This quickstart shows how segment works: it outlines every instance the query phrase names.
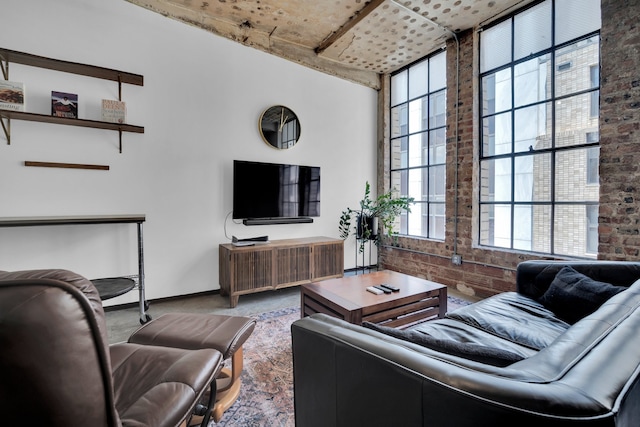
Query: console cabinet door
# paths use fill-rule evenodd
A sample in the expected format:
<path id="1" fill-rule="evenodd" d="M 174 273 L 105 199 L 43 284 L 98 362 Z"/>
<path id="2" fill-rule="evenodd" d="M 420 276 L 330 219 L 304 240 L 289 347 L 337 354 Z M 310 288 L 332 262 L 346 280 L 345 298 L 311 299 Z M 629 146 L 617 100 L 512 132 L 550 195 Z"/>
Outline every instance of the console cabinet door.
<path id="1" fill-rule="evenodd" d="M 276 288 L 290 286 L 294 286 L 303 283 L 308 283 L 311 279 L 311 261 L 310 256 L 312 247 L 308 245 L 304 246 L 295 246 L 275 249 L 276 270 L 275 285 Z"/>
<path id="2" fill-rule="evenodd" d="M 261 250 L 230 252 L 228 265 L 229 273 L 228 281 L 230 294 L 239 293 L 248 293 L 252 291 L 273 288 L 273 259 L 272 250 Z"/>
<path id="3" fill-rule="evenodd" d="M 311 280 L 319 280 L 331 278 L 342 277 L 344 270 L 344 246 L 342 241 L 332 243 L 314 245 L 313 252 L 313 272 Z"/>

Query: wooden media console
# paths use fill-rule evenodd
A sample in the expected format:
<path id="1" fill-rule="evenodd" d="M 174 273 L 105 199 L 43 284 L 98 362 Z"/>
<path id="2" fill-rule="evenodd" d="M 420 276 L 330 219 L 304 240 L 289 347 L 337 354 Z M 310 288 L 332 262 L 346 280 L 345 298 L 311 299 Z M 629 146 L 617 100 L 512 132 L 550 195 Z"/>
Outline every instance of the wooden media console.
<path id="1" fill-rule="evenodd" d="M 296 239 L 275 240 L 267 243 L 257 243 L 252 246 L 235 246 L 231 244 L 219 244 L 219 275 L 221 295 L 230 297 L 230 307 L 236 307 L 240 295 L 300 285 L 326 279 L 343 277 L 344 271 L 344 249 L 343 240 L 325 237 L 311 237 Z"/>

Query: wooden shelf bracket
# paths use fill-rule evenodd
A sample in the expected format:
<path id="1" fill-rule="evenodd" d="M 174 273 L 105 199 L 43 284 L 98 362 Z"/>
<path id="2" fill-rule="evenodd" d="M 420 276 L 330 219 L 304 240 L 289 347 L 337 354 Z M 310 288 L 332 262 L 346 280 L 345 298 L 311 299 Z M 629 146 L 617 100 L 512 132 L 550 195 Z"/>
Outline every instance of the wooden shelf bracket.
<path id="1" fill-rule="evenodd" d="M 9 63 L 5 56 L 0 51 L 0 68 L 2 69 L 2 73 L 4 80 L 9 80 Z M 10 145 L 10 119 L 8 118 L 1 117 L 0 120 L 7 141 L 7 145 Z"/>
<path id="2" fill-rule="evenodd" d="M 0 121 L 7 141 L 7 145 L 11 145 L 10 133 L 11 135 L 10 128 L 10 118 L 0 117 Z"/>

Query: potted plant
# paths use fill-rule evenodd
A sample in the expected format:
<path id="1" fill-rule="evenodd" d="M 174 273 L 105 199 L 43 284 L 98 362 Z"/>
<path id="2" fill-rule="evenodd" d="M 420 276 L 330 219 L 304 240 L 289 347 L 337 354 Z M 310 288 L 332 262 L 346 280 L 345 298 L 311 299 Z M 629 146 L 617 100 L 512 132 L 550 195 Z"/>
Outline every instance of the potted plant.
<path id="1" fill-rule="evenodd" d="M 359 243 L 359 252 L 364 252 L 364 245 L 366 241 L 374 241 L 376 245 L 379 244 L 379 237 L 378 230 L 380 226 L 389 237 L 395 234 L 393 227 L 396 219 L 404 211 L 410 212 L 410 205 L 414 202 L 414 198 L 405 196 L 395 197 L 392 190 L 379 195 L 374 201 L 371 197 L 370 183 L 366 181 L 364 197 L 359 204 L 359 209 L 354 209 L 348 208 L 341 213 L 339 227 L 340 236 L 343 240 L 354 234 Z M 352 222 L 355 218 L 356 223 L 352 228 Z"/>

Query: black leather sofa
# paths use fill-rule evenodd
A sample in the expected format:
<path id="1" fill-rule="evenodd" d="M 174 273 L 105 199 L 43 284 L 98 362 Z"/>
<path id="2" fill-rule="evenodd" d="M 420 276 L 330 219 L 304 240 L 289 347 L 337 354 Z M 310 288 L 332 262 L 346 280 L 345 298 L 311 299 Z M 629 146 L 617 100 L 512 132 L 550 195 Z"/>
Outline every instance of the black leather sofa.
<path id="1" fill-rule="evenodd" d="M 297 320 L 292 326 L 296 426 L 300 427 L 317 426 L 449 426 L 462 427 L 527 425 L 554 426 L 640 426 L 640 263 L 607 261 L 578 261 L 574 262 L 529 261 L 519 264 L 517 271 L 517 291 L 500 294 L 452 312 L 446 318 L 424 323 L 413 330 L 395 333 L 374 325 L 360 326 L 320 314 Z M 589 314 L 580 313 L 587 304 L 563 295 L 552 304 L 548 295 L 556 296 L 561 271 L 566 265 L 594 280 L 598 289 L 611 285 L 624 287 Z M 417 345 L 416 336 L 424 341 Z"/>

